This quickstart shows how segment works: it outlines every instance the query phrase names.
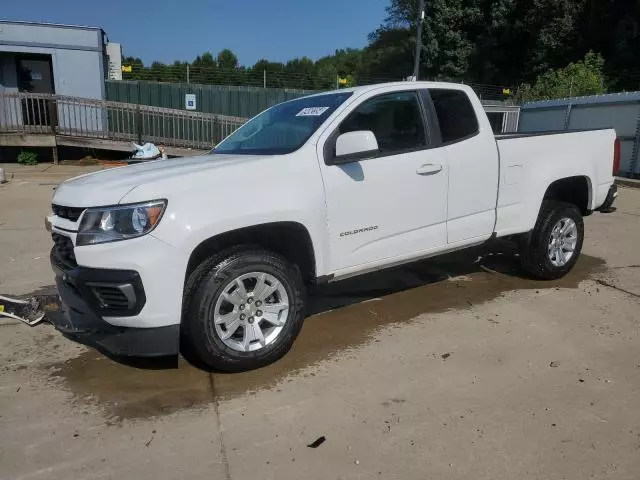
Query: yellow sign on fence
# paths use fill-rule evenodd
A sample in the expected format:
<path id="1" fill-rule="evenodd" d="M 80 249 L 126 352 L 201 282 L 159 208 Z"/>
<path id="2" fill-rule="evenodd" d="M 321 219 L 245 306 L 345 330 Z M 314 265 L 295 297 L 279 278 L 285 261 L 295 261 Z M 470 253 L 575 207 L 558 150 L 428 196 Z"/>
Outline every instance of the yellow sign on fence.
<path id="1" fill-rule="evenodd" d="M 131 73 L 132 71 L 132 66 L 130 65 L 124 65 L 121 67 L 121 71 L 127 73 Z"/>

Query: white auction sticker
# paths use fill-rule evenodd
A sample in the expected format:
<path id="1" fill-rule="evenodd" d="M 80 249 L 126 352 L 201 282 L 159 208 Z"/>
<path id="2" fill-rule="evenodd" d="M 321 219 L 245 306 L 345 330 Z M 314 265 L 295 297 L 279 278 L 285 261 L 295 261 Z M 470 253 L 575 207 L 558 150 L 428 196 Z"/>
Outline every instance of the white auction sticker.
<path id="1" fill-rule="evenodd" d="M 301 111 L 296 114 L 296 116 L 320 116 L 326 111 L 330 108 L 328 107 L 306 107 L 308 108 L 303 108 Z"/>

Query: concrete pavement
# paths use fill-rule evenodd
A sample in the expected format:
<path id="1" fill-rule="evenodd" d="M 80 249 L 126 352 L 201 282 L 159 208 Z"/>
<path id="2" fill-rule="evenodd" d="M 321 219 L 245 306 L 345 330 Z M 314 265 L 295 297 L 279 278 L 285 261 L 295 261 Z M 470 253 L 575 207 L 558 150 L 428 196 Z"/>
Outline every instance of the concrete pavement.
<path id="1" fill-rule="evenodd" d="M 136 478 L 140 479 L 369 478 L 535 479 L 636 478 L 640 467 L 640 253 L 640 190 L 622 188 L 616 213 L 587 217 L 584 255 L 572 273 L 558 282 L 536 282 L 522 278 L 507 245 L 469 251 L 325 287 L 312 295 L 312 311 L 292 351 L 278 363 L 257 371 L 233 375 L 209 374 L 181 361 L 177 369 L 160 362 L 118 363 L 65 339 L 48 325 L 31 328 L 0 320 L 0 479 Z M 0 187 L 0 293 L 26 294 L 53 283 L 47 258 L 50 241 L 42 226 L 42 216 L 48 212 L 52 186 L 34 177 Z M 327 440 L 315 449 L 306 446 L 323 435 Z"/>

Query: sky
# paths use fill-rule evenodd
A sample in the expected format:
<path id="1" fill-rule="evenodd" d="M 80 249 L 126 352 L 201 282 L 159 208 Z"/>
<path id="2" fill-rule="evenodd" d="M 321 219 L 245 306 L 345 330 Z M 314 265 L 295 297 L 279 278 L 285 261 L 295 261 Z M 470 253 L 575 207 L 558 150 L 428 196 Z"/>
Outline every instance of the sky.
<path id="1" fill-rule="evenodd" d="M 237 56 L 241 64 L 249 66 L 262 58 L 284 62 L 296 57 L 307 56 L 314 60 L 332 53 L 339 48 L 361 48 L 367 44 L 367 35 L 382 23 L 389 0 L 155 0 L 12 0 L 3 0 L 0 19 L 96 26 L 104 29 L 110 41 L 122 43 L 124 56 L 140 57 L 147 66 L 155 60 L 170 64 L 175 60 L 190 61 L 203 52 L 210 51 L 215 55 L 224 48 L 230 48 Z"/>

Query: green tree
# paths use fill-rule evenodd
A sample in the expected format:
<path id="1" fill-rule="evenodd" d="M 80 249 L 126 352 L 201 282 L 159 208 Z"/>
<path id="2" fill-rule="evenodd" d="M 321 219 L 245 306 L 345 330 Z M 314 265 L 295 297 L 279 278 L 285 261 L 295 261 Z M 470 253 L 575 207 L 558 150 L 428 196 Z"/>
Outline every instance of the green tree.
<path id="1" fill-rule="evenodd" d="M 410 31 L 406 28 L 385 28 L 381 27 L 369 36 L 370 43 L 363 54 L 363 67 L 356 77 L 363 83 L 372 83 L 381 80 L 402 80 L 412 73 L 413 65 L 413 54 L 414 46 Z"/>
<path id="2" fill-rule="evenodd" d="M 309 57 L 304 57 L 291 60 L 285 64 L 284 70 L 286 86 L 291 88 L 308 89 L 314 88 L 314 81 L 316 77 L 316 70 L 314 62 Z"/>
<path id="3" fill-rule="evenodd" d="M 586 50 L 601 52 L 606 59 L 605 72 L 611 86 L 617 90 L 640 90 L 640 2 L 628 0 L 582 0 L 577 22 L 579 35 L 578 43 Z"/>
<path id="4" fill-rule="evenodd" d="M 236 55 L 232 51 L 228 49 L 224 49 L 220 51 L 217 57 L 217 64 L 219 68 L 224 69 L 234 69 L 238 67 L 238 59 Z"/>
<path id="5" fill-rule="evenodd" d="M 315 62 L 315 75 L 313 88 L 321 90 L 332 89 L 336 89 L 336 81 L 339 75 L 338 63 L 334 56 L 326 56 Z"/>
<path id="6" fill-rule="evenodd" d="M 164 64 L 160 62 L 154 61 L 144 77 L 145 80 L 159 81 L 167 81 L 169 77 L 171 69 Z"/>
<path id="7" fill-rule="evenodd" d="M 206 52 L 199 56 L 194 60 L 194 66 L 197 65 L 205 67 L 213 68 L 217 65 L 216 61 L 213 56 L 210 52 Z"/>
<path id="8" fill-rule="evenodd" d="M 481 14 L 477 0 L 429 0 L 427 5 L 422 37 L 423 49 L 421 56 L 421 66 L 420 73 L 422 77 L 437 78 L 458 78 L 466 75 L 469 64 L 469 58 L 474 48 L 473 39 L 470 34 L 481 19 Z M 415 32 L 418 15 L 418 2 L 413 0 L 392 0 L 387 10 L 388 16 L 382 26 L 370 36 L 371 43 L 369 49 L 378 50 L 377 63 L 381 65 L 388 65 L 390 61 L 402 67 L 402 78 L 412 74 L 415 43 Z M 401 73 L 394 69 L 393 74 Z"/>
<path id="9" fill-rule="evenodd" d="M 165 80 L 164 81 L 176 83 L 181 83 L 186 82 L 187 76 L 187 69 L 188 63 L 186 62 L 176 61 L 171 65 L 167 67 L 168 72 Z"/>
<path id="10" fill-rule="evenodd" d="M 274 88 L 280 88 L 285 86 L 284 72 L 285 68 L 284 64 L 277 62 L 271 62 L 266 59 L 261 59 L 252 66 L 249 72 L 249 78 L 252 79 L 251 83 L 260 86 L 264 85 L 263 84 L 265 72 L 266 72 L 266 81 L 267 87 Z"/>
<path id="11" fill-rule="evenodd" d="M 451 79 L 502 85 L 512 85 L 521 81 L 531 81 L 550 68 L 560 68 L 570 61 L 580 60 L 591 47 L 588 36 L 581 32 L 581 15 L 587 5 L 595 3 L 604 4 L 608 0 L 429 0 L 427 4 L 422 39 L 424 46 L 421 56 L 421 77 Z M 387 64 L 400 65 L 406 73 L 413 58 L 415 24 L 418 14 L 418 0 L 390 0 L 387 19 L 372 36 L 368 50 L 376 50 L 372 63 L 380 65 L 379 71 L 384 70 Z M 379 49 L 384 44 L 385 50 Z"/>
<path id="12" fill-rule="evenodd" d="M 607 60 L 603 70 L 611 87 L 615 89 L 640 89 L 640 1 L 623 0 L 427 0 L 425 24 L 423 30 L 420 77 L 430 79 L 444 79 L 501 86 L 511 86 L 523 83 L 534 85 L 538 77 L 551 70 L 562 69 L 571 62 L 580 63 L 589 51 L 600 52 Z M 241 67 L 234 53 L 226 48 L 214 57 L 209 51 L 197 57 L 190 65 L 190 75 L 192 83 L 263 85 L 263 74 L 267 71 L 267 85 L 275 87 L 315 89 L 335 89 L 335 78 L 352 75 L 355 84 L 404 79 L 412 73 L 418 0 L 388 0 L 387 16 L 370 36 L 366 48 L 340 50 L 314 61 L 305 57 L 292 59 L 284 64 L 264 59 L 249 68 Z M 146 68 L 140 59 L 125 56 L 125 64 L 133 64 L 133 72 L 124 74 L 124 79 L 152 79 L 164 81 L 184 81 L 186 66 L 185 61 L 166 66 L 157 62 Z M 502 87 L 490 87 L 499 93 Z"/>
<path id="13" fill-rule="evenodd" d="M 122 66 L 131 66 L 132 72 L 123 72 L 123 80 L 139 80 L 143 77 L 145 69 L 144 65 L 141 59 L 137 57 L 125 56 L 122 61 Z"/>
<path id="14" fill-rule="evenodd" d="M 201 55 L 198 55 L 190 65 L 190 83 L 200 83 L 204 84 L 213 82 L 216 68 L 217 68 L 217 63 L 213 56 L 210 52 L 206 52 Z"/>
<path id="15" fill-rule="evenodd" d="M 363 72 L 363 51 L 359 49 L 348 48 L 346 49 L 338 49 L 332 54 L 321 58 L 315 62 L 315 75 L 314 88 L 319 89 L 332 89 L 336 88 L 336 81 L 338 77 L 342 78 L 353 77 Z"/>
<path id="16" fill-rule="evenodd" d="M 533 85 L 525 84 L 521 85 L 518 91 L 518 99 L 523 102 L 530 101 L 600 94 L 606 93 L 604 73 L 604 60 L 601 55 L 589 52 L 582 61 L 572 63 L 561 69 L 552 69 L 539 76 Z"/>
<path id="17" fill-rule="evenodd" d="M 241 78 L 243 77 L 242 72 L 238 71 L 239 66 L 237 57 L 230 49 L 223 49 L 218 54 L 216 59 L 217 61 L 217 68 L 213 78 L 214 79 L 213 83 L 233 85 L 242 83 Z"/>

